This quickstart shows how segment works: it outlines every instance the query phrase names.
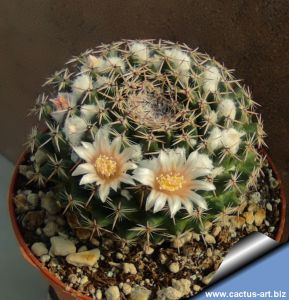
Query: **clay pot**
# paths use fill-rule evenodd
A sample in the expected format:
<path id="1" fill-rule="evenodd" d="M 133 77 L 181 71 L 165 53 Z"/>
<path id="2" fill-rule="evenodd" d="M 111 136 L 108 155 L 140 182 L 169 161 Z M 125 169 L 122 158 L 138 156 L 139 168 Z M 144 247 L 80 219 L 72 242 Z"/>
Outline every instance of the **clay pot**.
<path id="1" fill-rule="evenodd" d="M 25 242 L 23 238 L 18 225 L 14 208 L 13 197 L 15 190 L 15 186 L 17 181 L 18 173 L 18 167 L 25 159 L 27 153 L 23 153 L 18 160 L 15 167 L 12 178 L 9 190 L 8 196 L 8 200 L 9 212 L 12 224 L 19 246 L 21 252 L 24 258 L 34 267 L 40 270 L 41 274 L 47 280 L 49 285 L 51 285 L 60 300 L 92 300 L 92 298 L 88 297 L 73 289 L 68 287 L 52 273 L 45 267 L 42 264 L 34 255 L 29 248 Z M 286 199 L 284 189 L 280 183 L 281 210 L 279 227 L 276 235 L 275 240 L 279 242 L 281 241 L 284 233 L 286 214 Z M 272 170 L 277 180 L 281 183 L 281 178 L 276 169 L 270 157 L 267 154 L 267 159 Z"/>

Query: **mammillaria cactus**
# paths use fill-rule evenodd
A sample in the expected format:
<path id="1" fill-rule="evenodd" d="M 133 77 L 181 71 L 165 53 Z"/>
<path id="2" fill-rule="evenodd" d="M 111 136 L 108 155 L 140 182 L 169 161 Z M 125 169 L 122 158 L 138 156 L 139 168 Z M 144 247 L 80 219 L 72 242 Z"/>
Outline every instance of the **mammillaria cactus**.
<path id="1" fill-rule="evenodd" d="M 28 145 L 33 155 L 28 170 L 29 184 L 36 184 L 53 191 L 53 197 L 62 208 L 70 226 L 76 231 L 88 232 L 87 239 L 102 235 L 117 239 L 125 243 L 139 242 L 145 247 L 168 240 L 178 247 L 182 247 L 182 237 L 189 232 L 203 232 L 205 221 L 221 222 L 224 211 L 238 209 L 248 189 L 255 186 L 264 160 L 257 150 L 264 145 L 264 133 L 261 118 L 254 110 L 256 105 L 247 89 L 234 79 L 230 71 L 210 57 L 186 46 L 165 41 L 144 40 L 138 41 L 126 40 L 105 45 L 86 52 L 68 62 L 68 68 L 55 73 L 45 84 L 47 91 L 39 97 L 32 112 L 45 122 L 48 130 L 42 131 L 34 128 L 29 138 Z"/>

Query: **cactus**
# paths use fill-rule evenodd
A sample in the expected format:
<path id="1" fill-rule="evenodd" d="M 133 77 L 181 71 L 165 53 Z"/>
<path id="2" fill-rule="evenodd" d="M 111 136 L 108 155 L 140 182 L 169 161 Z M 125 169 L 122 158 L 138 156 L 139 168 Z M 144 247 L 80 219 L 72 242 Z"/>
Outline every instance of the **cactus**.
<path id="1" fill-rule="evenodd" d="M 180 239 L 188 232 L 203 232 L 205 221 L 220 221 L 220 217 L 227 208 L 237 208 L 246 192 L 256 184 L 264 159 L 258 150 L 264 145 L 265 134 L 260 116 L 255 111 L 256 104 L 247 89 L 240 84 L 224 66 L 208 56 L 186 46 L 166 41 L 143 40 L 137 41 L 124 40 L 89 50 L 69 61 L 67 68 L 55 73 L 45 84 L 46 92 L 39 96 L 31 112 L 46 124 L 47 129 L 43 131 L 33 128 L 27 144 L 32 155 L 29 169 L 28 184 L 53 191 L 55 200 L 61 206 L 71 228 L 88 232 L 90 238 L 101 235 L 117 239 L 125 243 L 142 243 L 144 247 L 164 241 Z"/>

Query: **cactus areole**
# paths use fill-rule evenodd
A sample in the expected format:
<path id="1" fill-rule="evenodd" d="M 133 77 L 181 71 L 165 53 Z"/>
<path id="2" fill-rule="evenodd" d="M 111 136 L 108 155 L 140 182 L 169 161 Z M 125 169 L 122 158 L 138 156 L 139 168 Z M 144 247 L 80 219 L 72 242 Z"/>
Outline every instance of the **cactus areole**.
<path id="1" fill-rule="evenodd" d="M 46 81 L 44 93 L 38 97 L 35 107 L 31 110 L 47 128 L 45 132 L 34 127 L 27 142 L 30 158 L 21 168 L 27 179 L 28 186 L 50 193 L 73 231 L 89 232 L 87 239 L 104 238 L 122 242 L 126 245 L 139 244 L 146 251 L 152 247 L 171 242 L 180 250 L 184 245 L 188 234 L 198 234 L 208 231 L 207 224 L 223 221 L 224 212 L 238 212 L 249 190 L 255 190 L 265 159 L 259 150 L 264 144 L 265 133 L 260 115 L 255 111 L 256 105 L 248 89 L 232 76 L 232 72 L 209 56 L 183 45 L 161 40 L 125 40 L 99 46 L 71 59 L 63 70 L 57 72 Z M 214 235 L 208 235 L 207 242 L 214 241 Z"/>

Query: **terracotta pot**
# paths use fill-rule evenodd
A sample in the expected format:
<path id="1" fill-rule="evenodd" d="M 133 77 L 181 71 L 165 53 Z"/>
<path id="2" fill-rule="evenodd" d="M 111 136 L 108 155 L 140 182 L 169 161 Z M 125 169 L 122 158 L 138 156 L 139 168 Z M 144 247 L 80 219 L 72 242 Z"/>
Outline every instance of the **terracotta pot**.
<path id="1" fill-rule="evenodd" d="M 25 242 L 22 236 L 18 225 L 14 208 L 13 197 L 15 190 L 15 185 L 17 180 L 18 174 L 18 168 L 21 163 L 25 160 L 26 153 L 24 153 L 18 160 L 15 167 L 10 186 L 9 191 L 8 198 L 9 212 L 12 224 L 19 246 L 21 252 L 24 258 L 34 267 L 40 270 L 42 274 L 48 282 L 53 288 L 59 299 L 64 300 L 91 300 L 93 299 L 80 293 L 73 289 L 69 288 L 52 273 L 45 267 L 42 264 L 33 254 Z M 280 242 L 284 233 L 286 214 L 286 199 L 284 189 L 282 185 L 280 185 L 281 193 L 280 195 L 281 199 L 281 207 L 280 222 L 277 234 L 276 233 L 275 240 Z M 274 165 L 270 157 L 267 154 L 267 158 L 271 168 L 278 181 L 281 183 L 281 178 Z"/>

